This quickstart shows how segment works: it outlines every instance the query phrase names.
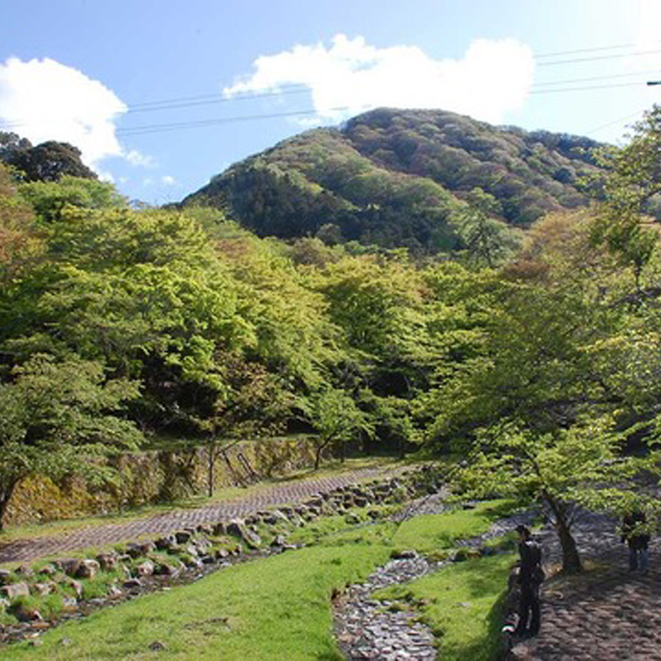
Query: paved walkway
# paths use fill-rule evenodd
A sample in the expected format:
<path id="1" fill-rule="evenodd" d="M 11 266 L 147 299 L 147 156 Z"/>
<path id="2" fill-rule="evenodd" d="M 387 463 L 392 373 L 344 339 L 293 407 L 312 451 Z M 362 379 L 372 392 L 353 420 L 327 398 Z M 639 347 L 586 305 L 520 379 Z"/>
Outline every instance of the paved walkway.
<path id="1" fill-rule="evenodd" d="M 405 469 L 399 468 L 369 468 L 357 470 L 330 477 L 291 481 L 246 493 L 244 497 L 216 503 L 195 509 L 178 509 L 147 518 L 136 519 L 123 523 L 83 528 L 67 533 L 60 533 L 56 535 L 17 540 L 0 546 L 0 562 L 29 561 L 46 556 L 56 555 L 79 549 L 117 543 L 137 538 L 146 534 L 162 534 L 205 523 L 213 523 L 247 516 L 263 509 L 285 503 L 298 503 L 316 494 L 331 491 L 336 488 L 366 480 L 396 474 Z"/>
<path id="2" fill-rule="evenodd" d="M 542 595 L 542 626 L 539 636 L 515 647 L 515 658 L 528 661 L 622 661 L 661 661 L 661 545 L 658 541 L 651 546 L 651 570 L 646 576 L 628 572 L 628 551 L 613 532 L 613 522 L 595 517 L 581 528 L 577 535 L 580 548 L 589 562 L 587 571 L 578 577 L 555 577 L 545 584 Z M 553 536 L 549 535 L 543 545 L 550 550 L 551 559 L 559 559 L 559 552 Z"/>

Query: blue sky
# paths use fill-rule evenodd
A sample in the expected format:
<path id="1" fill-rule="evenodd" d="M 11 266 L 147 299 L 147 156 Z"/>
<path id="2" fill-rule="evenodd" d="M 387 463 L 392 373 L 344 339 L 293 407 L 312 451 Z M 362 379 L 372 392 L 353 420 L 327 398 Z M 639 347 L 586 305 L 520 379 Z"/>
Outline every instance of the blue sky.
<path id="1" fill-rule="evenodd" d="M 661 97 L 661 87 L 645 87 L 645 80 L 661 78 L 661 0 L 321 0 L 311 1 L 135 0 L 35 0 L 25 3 L 3 1 L 0 28 L 0 130 L 12 130 L 37 142 L 51 138 L 69 141 L 83 149 L 86 161 L 110 179 L 129 197 L 155 203 L 181 199 L 233 162 L 309 127 L 333 124 L 372 106 L 436 107 L 463 112 L 486 121 L 581 134 L 614 142 L 621 140 L 626 127 Z"/>

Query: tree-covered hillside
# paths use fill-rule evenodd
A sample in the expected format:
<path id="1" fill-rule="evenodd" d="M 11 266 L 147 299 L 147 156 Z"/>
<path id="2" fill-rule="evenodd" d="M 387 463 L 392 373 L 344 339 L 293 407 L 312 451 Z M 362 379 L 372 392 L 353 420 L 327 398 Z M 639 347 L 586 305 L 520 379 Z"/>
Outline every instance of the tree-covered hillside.
<path id="1" fill-rule="evenodd" d="M 598 171 L 592 152 L 599 144 L 586 138 L 540 131 L 529 133 L 514 127 L 497 127 L 446 111 L 378 109 L 352 119 L 340 129 L 325 128 L 308 131 L 231 167 L 185 200 L 183 204 L 206 204 L 227 210 L 234 219 L 262 236 L 297 237 L 316 234 L 327 242 L 355 241 L 387 247 L 407 247 L 418 253 L 468 249 L 475 211 L 485 214 L 485 204 L 476 204 L 476 199 L 485 200 L 492 231 L 508 243 L 507 226 L 525 228 L 548 211 L 577 208 L 588 203 L 580 183 L 582 177 Z"/>

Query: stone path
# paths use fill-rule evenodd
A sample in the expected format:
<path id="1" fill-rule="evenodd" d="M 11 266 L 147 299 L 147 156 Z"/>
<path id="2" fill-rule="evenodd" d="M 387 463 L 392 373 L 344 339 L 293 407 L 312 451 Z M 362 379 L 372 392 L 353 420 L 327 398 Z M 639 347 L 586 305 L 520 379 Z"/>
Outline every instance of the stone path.
<path id="1" fill-rule="evenodd" d="M 416 553 L 411 551 L 379 568 L 363 583 L 350 586 L 346 592 L 334 605 L 335 634 L 339 645 L 348 660 L 355 661 L 373 659 L 383 661 L 433 661 L 438 657 L 434 637 L 429 628 L 415 621 L 416 614 L 397 610 L 390 610 L 391 603 L 386 600 L 375 600 L 371 598 L 373 593 L 382 588 L 411 581 L 438 570 L 448 562 L 431 562 Z M 398 522 L 424 514 L 440 513 L 446 509 L 446 492 L 442 492 L 414 501 L 392 518 Z M 533 516 L 527 512 L 494 522 L 488 532 L 456 544 L 479 547 L 488 539 L 507 533 L 521 523 L 529 524 Z"/>
<path id="2" fill-rule="evenodd" d="M 615 522 L 604 517 L 592 516 L 583 521 L 577 531 L 577 540 L 584 557 L 590 560 L 587 572 L 577 577 L 555 577 L 544 584 L 542 595 L 542 626 L 539 636 L 514 646 L 512 658 L 530 661 L 654 661 L 661 660 L 661 571 L 658 566 L 661 546 L 658 541 L 651 545 L 651 570 L 647 576 L 628 572 L 628 551 L 613 531 Z M 560 561 L 558 544 L 552 531 L 545 531 L 543 542 L 551 561 Z"/>
<path id="3" fill-rule="evenodd" d="M 213 523 L 247 516 L 265 508 L 287 503 L 298 503 L 316 494 L 331 491 L 336 488 L 362 481 L 398 474 L 407 468 L 369 468 L 357 470 L 330 477 L 292 481 L 249 492 L 243 497 L 217 503 L 194 509 L 179 509 L 155 516 L 114 524 L 84 528 L 56 535 L 17 540 L 0 546 L 0 562 L 29 561 L 46 556 L 56 555 L 83 548 L 96 547 L 134 539 L 147 534 L 161 534 L 205 523 Z"/>

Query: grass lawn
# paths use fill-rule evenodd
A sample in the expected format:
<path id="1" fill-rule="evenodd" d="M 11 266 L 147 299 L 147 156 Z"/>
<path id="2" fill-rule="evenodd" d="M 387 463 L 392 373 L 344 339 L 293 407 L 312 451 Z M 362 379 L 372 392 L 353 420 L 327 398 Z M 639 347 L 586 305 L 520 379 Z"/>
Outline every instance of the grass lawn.
<path id="1" fill-rule="evenodd" d="M 155 658 L 182 659 L 269 660 L 342 659 L 331 636 L 331 591 L 366 577 L 374 567 L 387 561 L 390 551 L 389 547 L 362 545 L 303 549 L 267 559 L 226 569 L 193 584 L 138 599 L 98 613 L 83 621 L 68 623 L 42 636 L 45 645 L 34 649 L 22 644 L 2 650 L 3 659 L 39 658 L 56 660 L 147 659 Z M 165 650 L 150 651 L 149 646 L 156 641 L 163 643 Z M 59 642 L 64 638 L 71 640 L 65 647 Z"/>
<path id="2" fill-rule="evenodd" d="M 486 661 L 493 659 L 498 648 L 502 623 L 500 608 L 500 600 L 515 558 L 514 553 L 510 553 L 450 564 L 435 573 L 408 584 L 389 588 L 378 592 L 375 597 L 383 599 L 395 599 L 402 602 L 405 609 L 419 612 L 423 622 L 431 628 L 439 643 L 439 657 L 448 661 Z"/>
<path id="3" fill-rule="evenodd" d="M 140 598 L 97 613 L 84 620 L 67 623 L 42 635 L 43 646 L 31 648 L 26 642 L 2 649 L 2 659 L 105 660 L 171 659 L 278 660 L 329 660 L 342 658 L 332 637 L 331 593 L 349 584 L 361 581 L 378 566 L 386 562 L 395 548 L 406 547 L 428 552 L 437 544 L 451 545 L 458 537 L 480 534 L 502 511 L 502 502 L 486 503 L 472 510 L 461 510 L 413 519 L 399 526 L 389 521 L 342 530 L 337 521 L 316 532 L 316 545 L 222 570 L 198 582 Z M 408 603 L 406 608 L 416 608 L 441 638 L 442 649 L 454 659 L 476 659 L 489 645 L 489 617 L 505 585 L 511 557 L 498 556 L 455 564 L 428 578 L 394 589 L 394 597 Z M 157 642 L 164 648 L 151 651 L 150 646 Z"/>

